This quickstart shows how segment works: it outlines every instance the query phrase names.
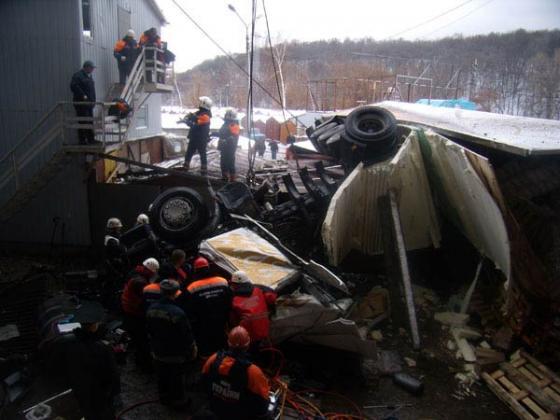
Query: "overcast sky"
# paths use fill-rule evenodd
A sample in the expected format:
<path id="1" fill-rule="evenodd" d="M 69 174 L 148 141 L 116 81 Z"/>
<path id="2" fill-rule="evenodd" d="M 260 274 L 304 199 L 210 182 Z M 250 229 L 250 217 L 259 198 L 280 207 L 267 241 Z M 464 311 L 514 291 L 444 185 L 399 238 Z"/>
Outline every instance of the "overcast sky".
<path id="1" fill-rule="evenodd" d="M 345 0 L 341 1 L 327 0 L 265 0 L 273 41 L 278 39 L 308 41 L 337 38 L 341 39 L 371 37 L 377 40 L 387 39 L 395 36 L 407 39 L 435 39 L 460 33 L 464 35 L 481 34 L 492 32 L 505 32 L 521 28 L 529 30 L 560 28 L 560 0 Z M 237 16 L 227 8 L 230 2 L 246 22 L 250 22 L 251 0 L 176 0 L 227 52 L 245 52 L 245 28 Z M 172 0 L 157 0 L 169 23 L 162 30 L 163 39 L 169 43 L 169 48 L 177 55 L 176 70 L 184 71 L 221 53 L 183 14 L 174 4 Z M 261 17 L 257 22 L 257 34 L 266 35 L 265 19 Z M 262 0 L 258 0 L 258 15 L 262 15 Z M 430 23 L 417 26 L 434 18 Z"/>

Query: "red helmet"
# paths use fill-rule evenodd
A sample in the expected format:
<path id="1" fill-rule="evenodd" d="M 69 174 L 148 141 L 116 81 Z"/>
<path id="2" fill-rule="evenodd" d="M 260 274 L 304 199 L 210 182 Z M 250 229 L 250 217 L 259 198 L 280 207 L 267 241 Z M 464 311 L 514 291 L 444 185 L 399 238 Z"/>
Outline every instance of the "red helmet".
<path id="1" fill-rule="evenodd" d="M 230 348 L 237 349 L 247 349 L 250 344 L 250 337 L 248 332 L 245 328 L 241 326 L 237 326 L 231 330 L 228 336 L 228 344 Z"/>
<path id="2" fill-rule="evenodd" d="M 195 271 L 198 270 L 209 267 L 209 263 L 207 259 L 201 256 L 198 256 L 194 261 L 193 266 Z"/>

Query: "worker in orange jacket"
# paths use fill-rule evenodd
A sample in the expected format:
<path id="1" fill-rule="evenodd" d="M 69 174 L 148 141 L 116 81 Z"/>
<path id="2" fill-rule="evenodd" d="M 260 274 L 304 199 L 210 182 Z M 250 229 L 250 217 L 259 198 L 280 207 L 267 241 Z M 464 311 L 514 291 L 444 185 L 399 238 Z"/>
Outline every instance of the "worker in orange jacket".
<path id="1" fill-rule="evenodd" d="M 135 32 L 131 29 L 129 29 L 124 37 L 116 42 L 114 49 L 114 56 L 116 59 L 118 64 L 119 78 L 119 83 L 123 86 L 126 82 L 126 80 L 130 73 L 136 59 L 138 45 L 135 36 Z"/>
<path id="2" fill-rule="evenodd" d="M 199 98 L 199 109 L 195 113 L 191 113 L 184 117 L 180 122 L 186 123 L 190 127 L 188 137 L 189 141 L 185 157 L 184 166 L 186 170 L 189 170 L 191 160 L 195 153 L 199 153 L 200 159 L 200 170 L 202 175 L 207 175 L 207 159 L 206 150 L 209 139 L 211 118 L 212 118 L 211 108 L 213 103 L 209 97 L 203 96 Z"/>
<path id="3" fill-rule="evenodd" d="M 263 419 L 268 418 L 268 411 L 270 387 L 268 380 L 260 368 L 248 360 L 247 351 L 250 344 L 249 332 L 239 325 L 229 333 L 228 340 L 229 349 L 220 351 L 212 355 L 205 363 L 202 370 L 202 380 L 210 399 L 210 408 L 215 416 L 219 419 L 237 420 L 254 419 Z"/>
<path id="4" fill-rule="evenodd" d="M 164 74 L 156 74 L 156 81 L 154 79 L 152 74 L 157 68 L 156 58 L 163 63 L 163 54 L 160 52 L 156 52 L 149 49 L 145 51 L 146 78 L 146 82 L 151 83 L 157 81 L 160 83 L 164 82 Z M 155 47 L 159 49 L 163 49 L 163 44 L 156 28 L 153 27 L 145 31 L 144 31 L 139 40 L 139 45 L 141 48 L 148 47 Z"/>
<path id="5" fill-rule="evenodd" d="M 236 110 L 228 109 L 225 114 L 224 118 L 224 122 L 218 133 L 219 137 L 218 149 L 220 150 L 220 162 L 222 175 L 222 179 L 225 181 L 234 182 L 236 173 L 235 162 L 236 152 L 240 131 L 239 120 L 238 122 Z"/>
<path id="6" fill-rule="evenodd" d="M 200 356 L 206 357 L 220 349 L 225 348 L 226 340 L 226 326 L 230 312 L 232 295 L 226 279 L 211 274 L 208 260 L 203 257 L 198 257 L 193 261 L 194 279 L 182 292 L 175 302 L 185 311 L 191 323 L 198 347 Z"/>

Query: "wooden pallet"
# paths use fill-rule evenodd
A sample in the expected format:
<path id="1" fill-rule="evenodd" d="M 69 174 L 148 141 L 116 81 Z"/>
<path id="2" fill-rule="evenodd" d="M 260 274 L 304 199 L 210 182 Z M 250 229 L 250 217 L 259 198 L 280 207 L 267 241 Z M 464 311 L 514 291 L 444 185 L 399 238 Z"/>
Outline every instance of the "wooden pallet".
<path id="1" fill-rule="evenodd" d="M 511 357 L 510 361 L 501 363 L 499 369 L 491 374 L 483 373 L 482 377 L 490 388 L 521 420 L 555 420 L 559 418 L 560 408 L 560 377 L 538 361 L 523 351 L 518 351 Z"/>

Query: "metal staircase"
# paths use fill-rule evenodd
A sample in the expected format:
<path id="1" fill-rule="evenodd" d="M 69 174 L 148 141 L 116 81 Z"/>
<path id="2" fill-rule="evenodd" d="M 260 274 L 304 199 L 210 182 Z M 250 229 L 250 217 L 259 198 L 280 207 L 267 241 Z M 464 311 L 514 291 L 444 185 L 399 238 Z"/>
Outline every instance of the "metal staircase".
<path id="1" fill-rule="evenodd" d="M 128 132 L 134 121 L 134 112 L 125 119 L 107 115 L 114 102 L 95 102 L 94 117 L 76 117 L 73 106 L 87 104 L 76 102 L 59 102 L 49 111 L 0 160 L 0 222 L 5 222 L 15 214 L 58 174 L 72 160 L 72 153 L 100 155 L 120 147 L 127 139 Z M 146 59 L 146 57 L 155 57 L 162 51 L 154 47 L 146 47 L 141 50 L 125 86 L 120 95 L 135 110 L 139 109 L 152 93 L 169 93 L 174 87 L 165 84 L 166 64 L 156 59 Z M 77 129 L 88 129 L 94 131 L 97 143 L 92 145 L 77 144 Z"/>

